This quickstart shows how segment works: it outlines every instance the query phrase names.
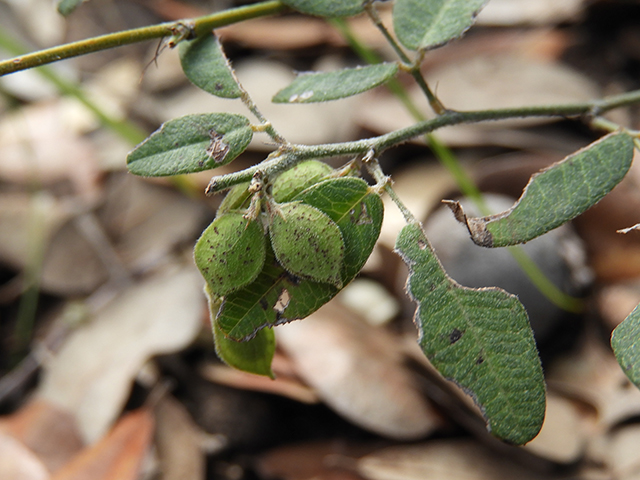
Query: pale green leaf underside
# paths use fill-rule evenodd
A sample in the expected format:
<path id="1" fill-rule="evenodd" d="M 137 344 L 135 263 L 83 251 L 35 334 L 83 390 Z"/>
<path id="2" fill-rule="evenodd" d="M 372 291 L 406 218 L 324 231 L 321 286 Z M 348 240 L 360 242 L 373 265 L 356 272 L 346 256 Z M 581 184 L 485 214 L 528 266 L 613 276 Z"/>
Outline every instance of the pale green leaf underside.
<path id="1" fill-rule="evenodd" d="M 230 366 L 243 371 L 260 375 L 268 376 L 274 379 L 274 375 L 271 369 L 271 363 L 274 355 L 276 343 L 274 333 L 272 329 L 268 328 L 263 329 L 257 332 L 255 337 L 245 342 L 238 342 L 225 337 L 215 321 L 212 322 L 216 353 L 223 362 Z"/>
<path id="2" fill-rule="evenodd" d="M 362 0 L 282 0 L 283 3 L 301 12 L 313 15 L 333 17 L 351 16 L 363 12 Z"/>
<path id="3" fill-rule="evenodd" d="M 622 369 L 629 379 L 640 389 L 640 306 L 637 306 L 621 324 L 616 327 L 612 334 L 611 340 L 611 344 L 616 357 Z"/>
<path id="4" fill-rule="evenodd" d="M 322 306 L 337 294 L 339 289 L 332 285 L 299 278 L 289 273 L 277 263 L 271 248 L 267 248 L 267 256 L 263 270 L 256 280 L 246 287 L 226 296 L 216 319 L 217 323 L 226 336 L 236 340 L 244 340 L 250 338 L 262 328 L 279 324 L 306 317 Z M 378 194 L 371 192 L 367 183 L 358 178 L 345 177 L 323 181 L 298 194 L 295 199 L 314 206 L 329 216 L 339 226 L 345 245 L 341 278 L 344 285 L 352 280 L 367 260 L 379 235 L 383 216 L 382 202 Z"/>
<path id="5" fill-rule="evenodd" d="M 364 92 L 385 82 L 397 73 L 399 66 L 395 63 L 384 63 L 368 66 L 321 73 L 307 73 L 299 75 L 291 84 L 278 92 L 272 100 L 276 103 L 309 103 L 329 101 L 344 98 Z"/>
<path id="6" fill-rule="evenodd" d="M 189 115 L 168 121 L 129 154 L 127 158 L 127 167 L 131 173 L 143 176 L 166 176 L 191 173 L 212 169 L 229 163 L 246 149 L 253 135 L 248 119 L 242 115 L 222 113 Z"/>
<path id="7" fill-rule="evenodd" d="M 471 395 L 481 408 L 493 435 L 514 444 L 524 444 L 536 436 L 542 425 L 545 411 L 545 384 L 535 343 L 525 310 L 516 297 L 496 288 L 474 290 L 459 286 L 445 274 L 420 226 L 411 224 L 403 228 L 396 241 L 396 250 L 411 269 L 406 290 L 418 304 L 414 319 L 420 333 L 419 342 L 427 358 L 444 377 L 455 382 Z"/>
<path id="8" fill-rule="evenodd" d="M 393 9 L 393 22 L 395 32 L 399 40 L 405 47 L 415 50 L 424 50 L 434 48 L 461 36 L 474 23 L 476 14 L 489 0 L 396 0 Z"/>
<path id="9" fill-rule="evenodd" d="M 183 70 L 188 79 L 196 86 L 213 95 L 225 98 L 239 98 L 242 92 L 235 79 L 227 59 L 222 50 L 221 44 L 216 36 L 212 34 L 208 34 L 194 40 L 180 42 L 179 47 L 180 58 Z"/>
<path id="10" fill-rule="evenodd" d="M 597 203 L 623 179 L 630 167 L 633 157 L 633 139 L 625 133 L 615 133 L 605 137 L 537 174 L 533 175 L 517 203 L 508 211 L 486 217 L 474 218 L 465 218 L 460 209 L 456 217 L 466 223 L 476 244 L 488 247 L 499 247 L 524 243 L 545 233 L 571 220 Z"/>
<path id="11" fill-rule="evenodd" d="M 237 369 L 251 373 L 268 376 L 274 378 L 271 365 L 275 350 L 276 344 L 274 332 L 270 329 L 264 329 L 258 332 L 254 338 L 246 342 L 237 342 L 226 337 L 220 330 L 215 320 L 215 315 L 220 305 L 219 300 L 211 291 L 207 285 L 204 292 L 207 296 L 215 348 L 218 356 L 224 363 Z"/>

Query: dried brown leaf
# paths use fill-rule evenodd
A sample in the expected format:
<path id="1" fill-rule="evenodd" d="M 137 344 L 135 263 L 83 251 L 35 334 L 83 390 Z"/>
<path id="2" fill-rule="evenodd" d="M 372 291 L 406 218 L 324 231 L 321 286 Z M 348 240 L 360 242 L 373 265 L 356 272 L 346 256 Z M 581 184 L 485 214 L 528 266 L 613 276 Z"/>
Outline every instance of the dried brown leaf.
<path id="1" fill-rule="evenodd" d="M 50 472 L 55 473 L 83 448 L 83 444 L 73 416 L 67 412 L 46 401 L 38 400 L 31 402 L 10 416 L 0 418 L 0 431 L 10 435 L 31 450 L 42 463 Z"/>
<path id="2" fill-rule="evenodd" d="M 142 463 L 150 447 L 153 433 L 153 418 L 151 412 L 145 407 L 124 416 L 105 437 L 93 446 L 84 450 L 54 476 L 51 480 L 138 480 Z"/>
<path id="3" fill-rule="evenodd" d="M 527 25 L 543 25 L 556 24 L 578 20 L 584 9 L 584 0 L 520 0 L 516 2 L 509 0 L 492 0 L 480 13 L 477 20 L 479 24 L 484 25 L 502 26 Z"/>
<path id="4" fill-rule="evenodd" d="M 588 439 L 588 430 L 585 423 L 585 419 L 576 404 L 562 397 L 548 392 L 545 419 L 539 435 L 531 442 L 524 446 L 524 448 L 539 456 L 559 464 L 572 464 L 578 461 L 584 453 Z"/>
<path id="5" fill-rule="evenodd" d="M 205 478 L 205 460 L 201 445 L 201 435 L 184 406 L 172 397 L 167 396 L 158 403 L 154 409 L 156 421 L 155 442 L 158 453 L 161 480 L 200 480 Z"/>
<path id="6" fill-rule="evenodd" d="M 379 328 L 373 327 L 335 302 L 331 302 L 304 320 L 279 327 L 276 331 L 279 344 L 292 359 L 299 376 L 312 387 L 329 406 L 354 423 L 379 434 L 398 439 L 412 439 L 424 437 L 440 426 L 440 420 L 417 388 L 408 370 L 404 367 L 399 345 L 395 337 Z"/>
<path id="7" fill-rule="evenodd" d="M 0 431 L 0 477 L 4 480 L 48 480 L 51 478 L 47 469 L 34 453 L 20 442 L 10 435 Z"/>
<path id="8" fill-rule="evenodd" d="M 39 392 L 40 396 L 53 402 L 74 413 L 84 438 L 90 441 L 95 441 L 100 438 L 120 412 L 136 375 L 147 360 L 154 355 L 173 352 L 182 349 L 194 339 L 201 327 L 200 319 L 205 300 L 201 292 L 202 281 L 195 267 L 174 269 L 170 268 L 131 287 L 98 312 L 93 320 L 77 329 L 69 338 L 56 357 L 48 363 Z"/>
<path id="9" fill-rule="evenodd" d="M 593 406 L 598 414 L 597 423 L 597 430 L 605 431 L 624 421 L 640 415 L 640 390 L 634 387 L 620 367 L 608 345 L 600 340 L 593 332 L 589 332 L 582 340 L 578 348 L 566 356 L 559 359 L 547 370 L 547 380 L 550 386 L 559 392 L 582 401 Z"/>
<path id="10" fill-rule="evenodd" d="M 504 479 L 537 480 L 555 478 L 548 474 L 537 474 L 493 454 L 479 445 L 469 440 L 442 440 L 429 443 L 388 448 L 367 456 L 358 461 L 357 471 L 368 480 L 421 480 L 425 479 L 436 480 L 488 480 Z"/>

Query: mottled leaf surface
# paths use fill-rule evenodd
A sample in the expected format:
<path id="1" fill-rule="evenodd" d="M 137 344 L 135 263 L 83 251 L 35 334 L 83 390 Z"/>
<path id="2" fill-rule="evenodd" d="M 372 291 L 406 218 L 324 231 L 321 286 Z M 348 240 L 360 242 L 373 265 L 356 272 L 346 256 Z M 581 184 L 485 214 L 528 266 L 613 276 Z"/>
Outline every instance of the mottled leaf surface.
<path id="1" fill-rule="evenodd" d="M 616 357 L 622 369 L 629 379 L 640 389 L 640 306 L 637 306 L 622 323 L 617 326 L 612 333 L 611 344 Z"/>
<path id="2" fill-rule="evenodd" d="M 183 70 L 188 79 L 196 86 L 213 95 L 224 98 L 239 98 L 242 93 L 218 39 L 214 34 L 208 34 L 194 40 L 179 42 L 179 48 L 180 58 Z"/>
<path id="3" fill-rule="evenodd" d="M 615 133 L 605 137 L 559 162 L 532 176 L 520 199 L 510 210 L 490 216 L 474 218 L 466 217 L 458 202 L 448 202 L 458 220 L 466 224 L 475 243 L 487 247 L 499 247 L 524 243 L 545 233 L 569 221 L 579 215 L 598 202 L 622 180 L 630 168 L 633 157 L 633 139 L 625 133 Z"/>
<path id="4" fill-rule="evenodd" d="M 341 272 L 344 254 L 344 244 L 340 229 L 332 219 L 320 210 L 310 205 L 296 202 L 291 202 L 278 205 L 279 212 L 274 215 L 269 228 L 271 243 L 278 262 L 291 274 L 323 283 L 329 283 L 339 288 L 342 286 Z"/>
<path id="5" fill-rule="evenodd" d="M 273 101 L 277 103 L 309 103 L 320 102 L 344 98 L 364 92 L 385 82 L 397 73 L 399 66 L 395 63 L 383 63 L 374 65 L 330 72 L 300 74 L 290 85 L 281 90 L 274 96 Z"/>
<path id="6" fill-rule="evenodd" d="M 399 40 L 405 47 L 415 50 L 423 50 L 437 47 L 461 36 L 474 23 L 476 14 L 489 0 L 396 0 L 393 9 L 393 22 L 395 32 Z"/>
<path id="7" fill-rule="evenodd" d="M 216 296 L 222 296 L 232 292 L 252 282 L 261 271 L 264 264 L 266 248 L 266 242 L 262 225 L 255 221 L 246 220 L 241 213 L 228 213 L 217 218 L 205 229 L 195 246 L 194 253 L 195 262 L 206 281 L 212 293 Z"/>
<path id="8" fill-rule="evenodd" d="M 265 266 L 257 279 L 249 285 L 225 297 L 216 320 L 222 332 L 232 339 L 241 340 L 251 338 L 261 328 L 288 322 L 308 316 L 336 295 L 339 290 L 334 286 L 296 277 L 279 265 L 272 251 L 268 246 Z M 366 182 L 357 178 L 344 177 L 322 181 L 301 193 L 295 198 L 322 211 L 338 225 L 344 241 L 344 257 L 342 269 L 343 284 L 350 282 L 367 260 L 379 236 L 383 214 L 382 202 L 378 194 L 371 191 Z"/>
<path id="9" fill-rule="evenodd" d="M 166 176 L 198 172 L 211 169 L 228 164 L 246 149 L 253 136 L 249 121 L 246 117 L 236 114 L 215 113 L 189 115 L 168 121 L 129 154 L 127 158 L 127 167 L 132 174 L 144 176 Z"/>
<path id="10" fill-rule="evenodd" d="M 426 356 L 444 377 L 455 382 L 471 395 L 481 408 L 493 435 L 514 444 L 524 444 L 536 436 L 542 425 L 545 411 L 545 385 L 534 339 L 525 310 L 516 297 L 496 288 L 471 289 L 460 286 L 446 275 L 419 225 L 411 224 L 403 228 L 397 239 L 396 251 L 410 268 L 407 291 L 418 304 L 414 319 L 420 334 L 419 343 Z"/>
<path id="11" fill-rule="evenodd" d="M 332 17 L 351 16 L 363 12 L 362 0 L 283 0 L 283 3 L 301 12 L 313 15 Z"/>

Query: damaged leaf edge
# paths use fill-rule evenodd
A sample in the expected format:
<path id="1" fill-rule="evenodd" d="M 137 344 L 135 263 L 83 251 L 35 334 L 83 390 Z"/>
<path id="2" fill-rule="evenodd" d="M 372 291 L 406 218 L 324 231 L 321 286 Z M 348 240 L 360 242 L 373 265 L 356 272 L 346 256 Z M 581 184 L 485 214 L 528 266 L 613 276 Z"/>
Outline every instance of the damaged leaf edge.
<path id="1" fill-rule="evenodd" d="M 533 239 L 534 237 L 518 242 L 514 242 L 507 245 L 494 245 L 494 241 L 493 234 L 488 230 L 487 225 L 508 217 L 519 205 L 526 196 L 530 187 L 536 178 L 557 167 L 571 160 L 592 148 L 618 135 L 629 136 L 623 132 L 614 132 L 595 141 L 573 153 L 533 174 L 530 178 L 521 195 L 510 209 L 491 215 L 480 217 L 468 217 L 464 212 L 462 205 L 457 200 L 442 200 L 443 204 L 450 208 L 456 220 L 460 223 L 466 226 L 474 243 L 482 247 L 491 248 L 512 245 L 525 242 Z M 570 219 L 551 227 L 547 231 L 553 230 Z M 607 192 L 589 207 L 590 208 L 601 200 L 609 192 Z M 625 230 L 619 233 L 627 233 Z"/>

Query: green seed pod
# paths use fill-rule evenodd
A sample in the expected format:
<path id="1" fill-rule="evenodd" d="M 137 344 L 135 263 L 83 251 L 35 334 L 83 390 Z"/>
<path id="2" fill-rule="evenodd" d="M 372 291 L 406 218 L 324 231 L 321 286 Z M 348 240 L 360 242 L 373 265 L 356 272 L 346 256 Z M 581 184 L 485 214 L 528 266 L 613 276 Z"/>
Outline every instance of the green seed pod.
<path id="1" fill-rule="evenodd" d="M 315 160 L 310 160 L 301 163 L 283 173 L 277 177 L 272 186 L 272 194 L 274 199 L 280 203 L 292 200 L 296 195 L 319 181 L 334 171 L 330 166 L 325 163 Z"/>
<path id="2" fill-rule="evenodd" d="M 279 211 L 274 216 L 270 225 L 270 238 L 276 258 L 283 268 L 294 275 L 320 282 L 334 285 L 338 288 L 342 287 L 341 271 L 344 257 L 344 243 L 341 232 L 337 224 L 328 216 L 316 208 L 302 203 L 286 203 L 278 206 Z"/>
<path id="3" fill-rule="evenodd" d="M 250 182 L 240 184 L 236 185 L 230 189 L 222 201 L 217 211 L 217 217 L 230 212 L 231 211 L 240 209 L 248 203 L 247 201 L 251 195 L 248 189 Z"/>
<path id="4" fill-rule="evenodd" d="M 228 213 L 216 218 L 203 233 L 196 245 L 194 251 L 195 262 L 208 284 L 210 291 L 216 296 L 224 296 L 252 282 L 262 270 L 264 264 L 266 252 L 266 242 L 264 232 L 260 223 L 246 220 L 240 213 Z"/>

